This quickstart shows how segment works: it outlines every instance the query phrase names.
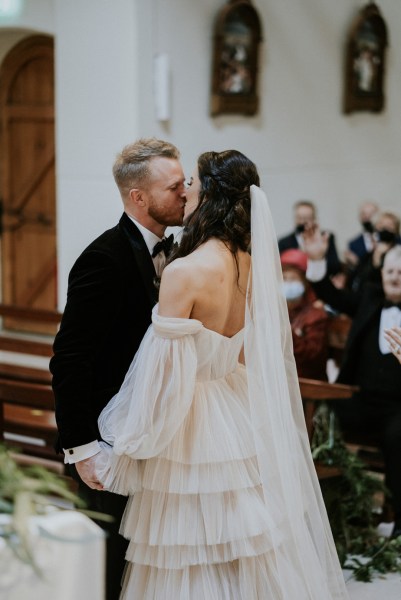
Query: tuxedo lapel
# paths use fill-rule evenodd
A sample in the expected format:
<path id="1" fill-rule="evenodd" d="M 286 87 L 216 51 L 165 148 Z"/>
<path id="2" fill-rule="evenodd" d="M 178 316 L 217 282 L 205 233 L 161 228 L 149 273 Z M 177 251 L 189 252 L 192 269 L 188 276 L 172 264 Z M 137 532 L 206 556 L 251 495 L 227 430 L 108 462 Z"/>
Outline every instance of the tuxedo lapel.
<path id="1" fill-rule="evenodd" d="M 158 299 L 158 291 L 154 283 L 156 274 L 152 259 L 145 243 L 142 235 L 131 219 L 124 213 L 120 219 L 119 226 L 128 239 L 137 265 L 139 270 L 146 290 L 149 298 L 152 305 L 156 304 Z"/>
<path id="2" fill-rule="evenodd" d="M 361 302 L 360 310 L 358 312 L 360 315 L 360 320 L 363 328 L 371 319 L 376 317 L 380 314 L 384 304 L 384 293 L 381 285 L 367 284 L 363 298 Z"/>
<path id="3" fill-rule="evenodd" d="M 375 302 L 371 305 L 366 306 L 366 310 L 359 310 L 353 321 L 354 326 L 350 329 L 350 336 L 349 345 L 354 351 L 354 345 L 355 341 L 359 339 L 359 337 L 366 329 L 371 321 L 378 317 L 378 313 L 380 313 L 381 309 L 380 303 Z"/>

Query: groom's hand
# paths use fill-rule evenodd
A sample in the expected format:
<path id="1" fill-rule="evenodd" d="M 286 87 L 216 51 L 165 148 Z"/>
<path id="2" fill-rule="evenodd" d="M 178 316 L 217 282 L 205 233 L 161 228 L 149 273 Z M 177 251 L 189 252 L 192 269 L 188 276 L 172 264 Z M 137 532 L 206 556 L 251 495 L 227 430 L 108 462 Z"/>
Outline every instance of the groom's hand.
<path id="1" fill-rule="evenodd" d="M 103 490 L 103 486 L 97 477 L 95 469 L 96 459 L 96 455 L 80 461 L 76 462 L 75 465 L 78 474 L 82 480 L 88 487 L 92 489 Z"/>

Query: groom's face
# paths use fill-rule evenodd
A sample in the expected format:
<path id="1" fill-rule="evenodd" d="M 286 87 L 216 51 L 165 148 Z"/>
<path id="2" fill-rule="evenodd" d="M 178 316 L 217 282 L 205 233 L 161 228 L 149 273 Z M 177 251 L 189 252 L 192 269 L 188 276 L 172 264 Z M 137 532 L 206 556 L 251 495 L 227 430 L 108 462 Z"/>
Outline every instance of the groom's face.
<path id="1" fill-rule="evenodd" d="M 184 182 L 184 174 L 179 160 L 162 157 L 154 157 L 149 164 L 149 177 L 146 184 L 142 190 L 142 194 L 146 202 L 148 216 L 157 223 L 166 226 L 174 226 L 181 225 L 183 221 L 186 196 Z"/>

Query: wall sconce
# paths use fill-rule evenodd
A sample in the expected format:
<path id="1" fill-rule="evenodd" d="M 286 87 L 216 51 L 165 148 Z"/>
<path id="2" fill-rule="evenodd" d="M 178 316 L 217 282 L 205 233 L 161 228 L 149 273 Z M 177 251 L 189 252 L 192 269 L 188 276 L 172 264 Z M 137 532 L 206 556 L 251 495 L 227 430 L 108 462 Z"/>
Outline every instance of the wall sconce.
<path id="1" fill-rule="evenodd" d="M 154 57 L 154 101 L 156 118 L 160 121 L 168 121 L 170 118 L 170 63 L 168 55 L 165 53 L 160 53 Z"/>

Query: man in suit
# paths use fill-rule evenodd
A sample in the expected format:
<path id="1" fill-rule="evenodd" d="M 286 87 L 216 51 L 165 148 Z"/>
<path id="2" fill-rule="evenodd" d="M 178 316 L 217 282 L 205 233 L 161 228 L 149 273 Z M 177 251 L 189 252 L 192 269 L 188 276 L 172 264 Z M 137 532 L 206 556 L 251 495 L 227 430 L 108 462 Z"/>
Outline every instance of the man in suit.
<path id="1" fill-rule="evenodd" d="M 50 362 L 56 406 L 56 416 L 59 434 L 58 451 L 64 451 L 65 461 L 79 480 L 80 491 L 91 509 L 113 515 L 115 520 L 107 530 L 107 555 L 106 576 L 107 600 L 118 600 L 127 542 L 117 533 L 127 498 L 103 491 L 94 471 L 95 455 L 100 451 L 97 421 L 100 412 L 120 387 L 131 362 L 151 321 L 151 311 L 157 300 L 156 282 L 166 258 L 162 240 L 166 227 L 182 225 L 186 200 L 183 173 L 177 148 L 169 143 L 152 138 L 139 140 L 123 149 L 114 163 L 113 172 L 124 206 L 124 212 L 118 224 L 93 241 L 78 258 L 69 275 L 67 300 L 60 328 L 54 343 L 54 355 Z"/>
<path id="2" fill-rule="evenodd" d="M 381 266 L 384 254 L 393 246 L 400 243 L 399 233 L 400 229 L 400 220 L 396 214 L 389 212 L 382 212 L 377 217 L 375 221 L 371 238 L 372 245 L 370 250 L 361 257 L 354 267 L 350 266 L 347 279 L 347 287 L 355 291 L 362 287 L 366 281 L 375 277 L 380 281 L 380 275 L 379 271 Z"/>
<path id="3" fill-rule="evenodd" d="M 353 319 L 337 382 L 357 385 L 360 389 L 351 400 L 334 402 L 333 406 L 338 416 L 342 428 L 349 431 L 371 432 L 378 436 L 383 449 L 386 467 L 386 484 L 390 491 L 395 521 L 392 535 L 395 537 L 401 534 L 401 370 L 397 361 L 393 355 L 384 331 L 401 326 L 401 246 L 393 246 L 385 255 L 381 274 L 382 284 L 367 283 L 357 292 L 339 289 L 334 286 L 327 275 L 325 256 L 327 241 L 318 230 L 309 229 L 305 236 L 305 250 L 308 256 L 307 278 L 311 281 L 318 297 Z"/>
<path id="4" fill-rule="evenodd" d="M 374 203 L 370 201 L 366 201 L 360 206 L 359 213 L 359 221 L 362 227 L 362 232 L 357 236 L 350 240 L 348 244 L 348 249 L 346 252 L 346 262 L 352 266 L 355 266 L 365 255 L 373 250 L 373 243 L 374 221 L 380 208 Z"/>
<path id="5" fill-rule="evenodd" d="M 280 255 L 288 249 L 297 248 L 304 250 L 304 235 L 305 227 L 310 226 L 316 222 L 317 213 L 315 205 L 311 202 L 307 200 L 299 200 L 294 206 L 294 220 L 295 228 L 293 232 L 279 239 L 278 243 Z M 328 232 L 327 261 L 327 267 L 329 275 L 335 275 L 341 271 L 341 263 L 338 256 L 336 248 L 334 235 Z"/>

